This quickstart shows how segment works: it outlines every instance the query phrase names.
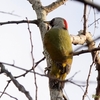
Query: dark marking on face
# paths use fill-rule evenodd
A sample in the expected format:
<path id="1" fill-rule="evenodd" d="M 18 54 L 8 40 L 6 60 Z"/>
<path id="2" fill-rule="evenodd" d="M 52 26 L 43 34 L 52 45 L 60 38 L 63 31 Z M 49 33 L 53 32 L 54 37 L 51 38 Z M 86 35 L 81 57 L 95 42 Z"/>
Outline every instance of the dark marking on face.
<path id="1" fill-rule="evenodd" d="M 53 28 L 54 24 L 55 18 L 50 21 L 50 24 Z"/>

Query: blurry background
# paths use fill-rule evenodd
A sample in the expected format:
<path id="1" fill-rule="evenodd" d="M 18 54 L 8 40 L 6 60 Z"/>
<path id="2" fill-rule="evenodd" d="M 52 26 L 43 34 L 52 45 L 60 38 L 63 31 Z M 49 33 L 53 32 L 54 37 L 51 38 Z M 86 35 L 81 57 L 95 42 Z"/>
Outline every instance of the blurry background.
<path id="1" fill-rule="evenodd" d="M 0 26 L 0 61 L 8 63 L 13 64 L 22 68 L 29 69 L 32 67 L 31 50 L 30 40 L 28 28 L 28 25 L 24 23 L 24 24 L 8 24 Z M 33 20 L 37 18 L 35 12 L 32 8 L 30 3 L 26 0 L 0 0 L 0 22 L 26 20 L 26 16 L 29 20 Z M 78 31 L 82 30 L 83 28 L 83 15 L 84 5 L 80 3 L 73 1 L 67 1 L 66 3 L 47 15 L 47 20 L 50 20 L 55 17 L 62 17 L 66 19 L 68 23 L 69 27 L 69 33 L 73 35 L 77 35 Z M 73 62 L 71 71 L 67 78 L 69 78 L 75 74 L 76 72 L 81 71 L 77 74 L 76 74 L 74 78 L 73 77 L 74 82 L 80 85 L 85 85 L 85 84 L 88 74 L 90 66 L 92 63 L 92 58 L 90 53 L 86 54 L 84 54 L 77 56 L 75 56 Z M 43 48 L 41 39 L 40 32 L 37 26 L 33 24 L 30 24 L 30 29 L 32 33 L 34 62 L 35 61 L 36 62 L 40 60 L 40 59 L 44 57 L 42 51 L 43 53 Z M 49 95 L 48 78 L 41 76 L 37 75 L 38 95 L 38 100 L 42 99 L 45 100 L 50 99 Z M 85 88 L 84 86 L 83 90 L 79 87 L 75 85 L 70 83 L 66 83 L 64 90 L 66 95 L 66 92 L 70 100 L 81 100 L 84 93 Z M 26 89 L 26 90 L 30 92 L 31 96 L 35 99 L 35 94 L 34 75 L 30 73 L 28 73 L 25 77 L 21 77 L 17 79 Z M 95 95 L 96 83 L 97 72 L 94 65 L 93 65 L 91 74 L 90 81 L 92 81 L 89 86 L 88 95 L 85 100 L 87 100 L 92 99 L 92 95 Z M 12 82 L 11 82 L 6 90 L 7 93 L 15 97 L 19 100 L 27 100 L 27 99 L 23 93 L 19 92 L 19 91 Z M 97 19 L 100 18 L 100 13 L 96 10 L 89 7 L 88 11 L 89 11 L 88 25 L 89 25 Z M 96 24 L 96 29 L 94 24 L 88 28 L 88 31 L 91 32 L 94 38 L 98 37 L 100 32 L 100 27 L 99 20 Z M 0 74 L 0 91 L 3 91 L 7 83 L 7 80 L 10 80 L 4 74 Z M 17 76 L 24 73 L 24 71 L 5 65 L 8 70 L 14 75 L 12 76 Z M 43 74 L 44 74 L 44 68 L 47 67 L 46 62 L 44 59 L 38 66 L 37 65 L 36 72 Z M 44 6 L 46 6 L 54 1 L 55 0 L 50 0 L 48 1 L 44 0 L 40 0 Z M 0 99 L 1 100 L 12 100 L 14 99 L 4 94 Z M 4 12 L 8 12 L 14 14 L 16 15 L 14 15 L 3 13 Z M 73 46 L 74 51 L 78 47 L 77 45 Z M 95 0 L 95 2 L 100 4 L 100 0 Z M 97 42 L 96 40 L 96 45 L 98 46 L 100 40 L 98 40 Z M 86 48 L 80 48 L 83 49 L 88 49 Z"/>

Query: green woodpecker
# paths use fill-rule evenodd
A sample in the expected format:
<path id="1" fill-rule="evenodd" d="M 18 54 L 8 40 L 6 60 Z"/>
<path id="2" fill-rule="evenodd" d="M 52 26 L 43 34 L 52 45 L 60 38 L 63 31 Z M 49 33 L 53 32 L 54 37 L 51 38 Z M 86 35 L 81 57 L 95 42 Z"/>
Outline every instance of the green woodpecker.
<path id="1" fill-rule="evenodd" d="M 51 78 L 49 81 L 50 88 L 55 89 L 53 88 L 58 89 L 63 89 L 64 85 L 64 82 L 61 82 L 64 81 L 66 77 L 70 70 L 72 62 L 73 57 L 72 52 L 72 45 L 69 33 L 68 32 L 68 25 L 65 19 L 58 17 L 56 18 L 55 18 L 50 21 L 44 21 L 47 23 L 51 26 L 51 29 L 47 31 L 47 32 L 44 37 L 44 45 L 52 60 L 52 63 L 50 69 L 49 75 Z M 62 81 L 58 81 L 61 80 L 62 80 Z"/>

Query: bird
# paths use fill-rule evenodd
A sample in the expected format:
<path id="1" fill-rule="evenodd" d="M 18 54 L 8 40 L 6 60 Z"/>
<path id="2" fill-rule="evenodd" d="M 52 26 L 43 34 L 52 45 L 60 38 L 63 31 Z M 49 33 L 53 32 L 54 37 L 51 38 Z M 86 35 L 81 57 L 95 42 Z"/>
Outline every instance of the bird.
<path id="1" fill-rule="evenodd" d="M 65 82 L 64 81 L 69 73 L 71 68 L 71 66 L 73 59 L 73 55 L 72 53 L 73 51 L 71 39 L 68 31 L 68 25 L 67 21 L 63 18 L 59 17 L 56 17 L 54 18 L 50 21 L 43 21 L 48 24 L 49 24 L 51 28 L 47 30 L 47 31 L 44 36 L 44 39 L 43 44 L 46 50 L 50 56 L 50 57 L 52 61 L 50 68 L 49 75 L 50 79 L 49 81 L 49 85 L 51 89 L 55 89 L 62 90 L 64 87 Z"/>

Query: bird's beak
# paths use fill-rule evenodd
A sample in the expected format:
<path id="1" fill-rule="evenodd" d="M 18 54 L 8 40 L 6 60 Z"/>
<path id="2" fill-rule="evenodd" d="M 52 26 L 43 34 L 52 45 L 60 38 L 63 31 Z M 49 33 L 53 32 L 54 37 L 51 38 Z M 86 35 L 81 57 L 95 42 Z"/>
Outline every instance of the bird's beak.
<path id="1" fill-rule="evenodd" d="M 47 24 L 47 30 L 50 30 L 51 28 L 50 21 L 45 21 L 43 22 Z"/>
<path id="2" fill-rule="evenodd" d="M 50 21 L 44 21 L 44 23 L 50 24 Z"/>

